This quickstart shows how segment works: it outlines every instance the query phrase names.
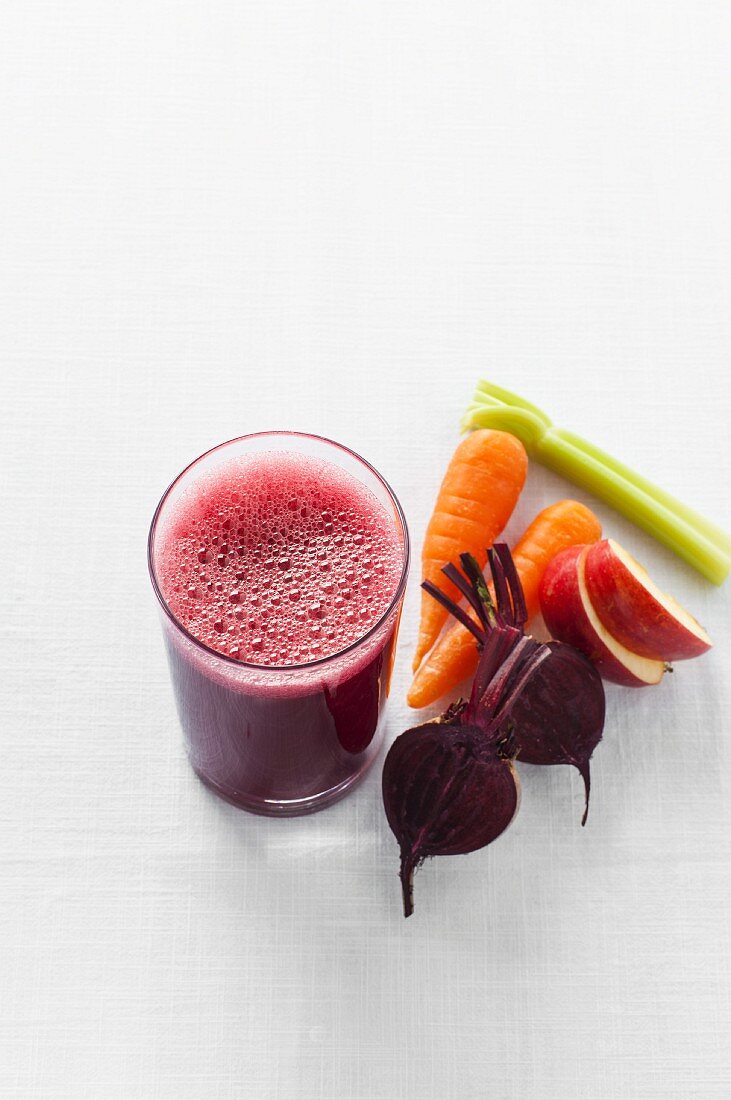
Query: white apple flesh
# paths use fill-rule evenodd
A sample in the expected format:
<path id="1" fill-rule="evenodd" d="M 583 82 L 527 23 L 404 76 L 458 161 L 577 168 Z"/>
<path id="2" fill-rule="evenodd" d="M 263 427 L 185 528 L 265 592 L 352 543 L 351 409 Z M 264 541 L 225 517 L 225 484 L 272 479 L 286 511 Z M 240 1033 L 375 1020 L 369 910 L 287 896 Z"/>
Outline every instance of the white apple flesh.
<path id="1" fill-rule="evenodd" d="M 593 607 L 587 592 L 584 574 L 589 545 L 571 547 L 557 555 L 550 563 L 543 577 L 540 592 L 541 609 L 548 630 L 555 639 L 573 645 L 591 659 L 604 679 L 630 687 L 639 687 L 657 684 L 663 676 L 666 666 L 662 661 L 649 659 L 629 650 L 607 631 Z"/>
<path id="2" fill-rule="evenodd" d="M 612 539 L 605 539 L 591 546 L 587 553 L 585 564 L 585 580 L 589 598 L 604 627 L 625 647 L 642 656 L 663 661 L 672 661 L 696 657 L 708 650 L 712 643 L 706 632 L 695 619 L 670 596 L 661 591 L 638 562 Z"/>

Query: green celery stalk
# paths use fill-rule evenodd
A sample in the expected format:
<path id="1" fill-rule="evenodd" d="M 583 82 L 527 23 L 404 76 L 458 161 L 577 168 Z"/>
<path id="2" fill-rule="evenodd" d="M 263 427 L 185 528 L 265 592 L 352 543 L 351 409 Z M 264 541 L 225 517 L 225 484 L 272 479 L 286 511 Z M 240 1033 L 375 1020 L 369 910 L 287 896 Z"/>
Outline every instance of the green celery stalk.
<path id="1" fill-rule="evenodd" d="M 721 585 L 731 570 L 731 538 L 721 529 L 625 465 L 574 433 L 554 427 L 547 415 L 531 403 L 503 388 L 481 379 L 463 420 L 462 429 L 494 428 L 510 432 L 520 438 L 530 456 L 606 502 L 671 549 L 713 583 Z"/>

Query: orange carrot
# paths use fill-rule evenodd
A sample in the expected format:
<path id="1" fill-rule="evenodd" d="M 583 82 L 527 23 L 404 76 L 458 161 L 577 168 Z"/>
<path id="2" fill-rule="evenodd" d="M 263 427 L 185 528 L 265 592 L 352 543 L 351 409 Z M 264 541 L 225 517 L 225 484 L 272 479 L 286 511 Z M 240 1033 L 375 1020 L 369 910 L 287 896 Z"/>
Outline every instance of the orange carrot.
<path id="1" fill-rule="evenodd" d="M 524 484 L 527 471 L 527 456 L 522 443 L 511 434 L 495 430 L 484 429 L 473 432 L 459 444 L 446 471 L 426 533 L 422 551 L 422 578 L 439 585 L 451 597 L 460 599 L 458 591 L 440 572 L 449 561 L 458 564 L 460 552 L 471 552 L 483 566 L 486 560 L 486 551 L 508 522 Z M 413 667 L 415 671 L 436 640 L 447 618 L 447 610 L 423 592 L 418 643 Z"/>
<path id="2" fill-rule="evenodd" d="M 571 500 L 562 500 L 546 508 L 535 517 L 513 550 L 513 557 L 523 588 L 529 618 L 538 611 L 538 595 L 541 579 L 548 564 L 556 554 L 572 545 L 597 541 L 601 535 L 601 524 L 595 515 L 581 503 Z M 407 697 L 409 705 L 416 709 L 429 705 L 475 672 L 479 653 L 473 636 L 462 624 L 454 623 L 446 631 L 422 663 L 417 671 Z M 446 590 L 446 585 L 441 581 L 437 581 L 440 587 Z"/>

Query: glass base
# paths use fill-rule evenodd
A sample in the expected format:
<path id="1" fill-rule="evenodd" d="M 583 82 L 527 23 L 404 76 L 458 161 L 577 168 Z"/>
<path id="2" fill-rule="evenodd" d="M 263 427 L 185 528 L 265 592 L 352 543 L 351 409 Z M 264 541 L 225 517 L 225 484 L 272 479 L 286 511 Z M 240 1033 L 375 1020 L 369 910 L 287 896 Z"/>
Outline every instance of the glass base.
<path id="1" fill-rule="evenodd" d="M 377 751 L 363 764 L 362 768 L 336 786 L 314 795 L 292 800 L 270 800 L 253 798 L 243 792 L 222 786 L 209 778 L 194 767 L 193 770 L 202 783 L 213 793 L 235 807 L 260 816 L 279 817 L 295 817 L 314 813 L 338 802 L 361 782 L 372 766 L 378 755 Z"/>

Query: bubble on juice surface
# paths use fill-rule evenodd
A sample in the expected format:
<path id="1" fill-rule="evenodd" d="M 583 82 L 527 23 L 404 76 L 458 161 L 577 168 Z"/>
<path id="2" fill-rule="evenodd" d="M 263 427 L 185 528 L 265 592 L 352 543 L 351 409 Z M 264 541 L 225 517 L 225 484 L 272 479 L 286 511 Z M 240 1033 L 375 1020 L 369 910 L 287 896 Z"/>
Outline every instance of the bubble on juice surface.
<path id="1" fill-rule="evenodd" d="M 175 615 L 203 644 L 241 660 L 259 664 L 299 664 L 338 652 L 362 637 L 388 608 L 403 566 L 403 548 L 391 516 L 366 488 L 335 466 L 298 455 L 266 454 L 228 464 L 199 482 L 180 499 L 179 514 L 161 542 L 158 573 L 163 594 Z M 215 582 L 204 574 L 213 567 Z M 187 576 L 195 570 L 197 574 L 193 585 Z"/>

